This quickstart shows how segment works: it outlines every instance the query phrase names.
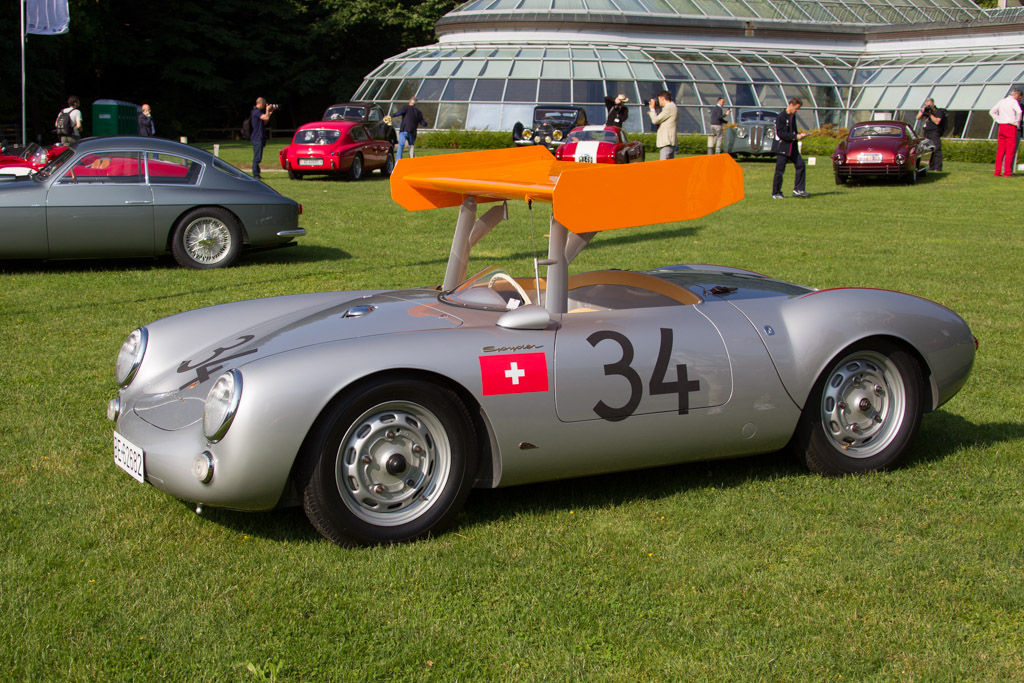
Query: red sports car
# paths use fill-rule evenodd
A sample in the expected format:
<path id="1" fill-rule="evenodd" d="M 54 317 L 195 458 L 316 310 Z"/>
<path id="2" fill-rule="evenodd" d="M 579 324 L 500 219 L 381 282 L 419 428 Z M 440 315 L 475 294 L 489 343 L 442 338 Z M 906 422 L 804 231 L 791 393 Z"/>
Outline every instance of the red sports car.
<path id="1" fill-rule="evenodd" d="M 842 184 L 849 178 L 857 176 L 880 176 L 900 178 L 911 184 L 915 183 L 919 175 L 926 173 L 926 168 L 922 168 L 929 160 L 934 147 L 930 141 L 917 137 L 910 125 L 901 121 L 872 121 L 855 124 L 850 130 L 846 139 L 841 142 L 832 156 L 836 184 Z"/>
<path id="2" fill-rule="evenodd" d="M 27 174 L 42 167 L 66 149 L 63 145 L 55 145 L 46 150 L 35 143 L 30 143 L 24 147 L 4 150 L 0 155 L 0 173 Z"/>
<path id="3" fill-rule="evenodd" d="M 342 121 L 322 121 L 306 124 L 298 128 L 290 145 L 280 151 L 280 166 L 287 171 L 290 179 L 297 180 L 308 174 L 345 174 L 349 180 L 358 180 L 364 173 L 379 169 L 385 177 L 389 177 L 396 165 L 392 142 L 373 139 L 362 123 Z"/>
<path id="4" fill-rule="evenodd" d="M 644 161 L 645 156 L 643 143 L 639 141 L 628 141 L 623 131 L 617 127 L 598 125 L 576 127 L 567 135 L 565 143 L 556 149 L 555 155 L 558 160 L 592 163 L 624 164 Z"/>

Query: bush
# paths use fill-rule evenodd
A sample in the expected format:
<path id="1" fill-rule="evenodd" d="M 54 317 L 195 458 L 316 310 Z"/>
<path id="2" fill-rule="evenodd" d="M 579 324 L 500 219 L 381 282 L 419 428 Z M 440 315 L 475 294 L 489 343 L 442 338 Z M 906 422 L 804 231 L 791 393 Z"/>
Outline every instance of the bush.
<path id="1" fill-rule="evenodd" d="M 426 149 L 472 149 L 477 150 L 512 147 L 512 135 L 510 131 L 476 131 L 451 129 L 421 133 L 417 139 L 417 146 Z M 945 161 L 961 161 L 979 163 L 993 163 L 996 153 L 996 142 L 989 140 L 958 140 L 948 139 L 943 141 L 943 156 Z M 848 128 L 827 124 L 821 128 L 809 131 L 809 136 L 803 140 L 802 155 L 807 156 L 829 157 L 848 133 Z M 698 133 L 678 135 L 678 153 L 686 155 L 706 154 L 707 149 L 706 136 Z M 656 134 L 652 132 L 627 133 L 628 140 L 642 140 L 646 152 L 657 153 Z"/>

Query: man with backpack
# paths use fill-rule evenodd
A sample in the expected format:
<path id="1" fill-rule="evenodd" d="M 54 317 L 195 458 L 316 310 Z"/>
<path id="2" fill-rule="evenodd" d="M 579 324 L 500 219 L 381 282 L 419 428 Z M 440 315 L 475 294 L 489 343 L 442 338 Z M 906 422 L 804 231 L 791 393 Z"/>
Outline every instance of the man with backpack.
<path id="1" fill-rule="evenodd" d="M 260 168 L 264 147 L 269 136 L 268 124 L 272 113 L 277 109 L 278 105 L 270 104 L 262 97 L 258 97 L 254 108 L 251 112 L 249 117 L 243 124 L 243 136 L 248 131 L 248 137 L 253 146 L 252 176 L 257 179 L 261 179 Z"/>
<path id="2" fill-rule="evenodd" d="M 80 102 L 77 96 L 71 95 L 67 100 L 68 106 L 60 111 L 55 122 L 55 131 L 59 136 L 61 145 L 66 145 L 74 142 L 82 136 L 83 122 L 82 114 L 78 107 L 80 106 Z"/>

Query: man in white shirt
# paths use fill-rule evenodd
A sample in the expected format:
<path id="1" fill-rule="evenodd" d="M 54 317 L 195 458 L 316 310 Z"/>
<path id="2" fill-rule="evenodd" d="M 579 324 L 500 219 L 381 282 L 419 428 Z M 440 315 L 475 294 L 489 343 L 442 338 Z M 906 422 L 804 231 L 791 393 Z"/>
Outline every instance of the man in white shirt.
<path id="1" fill-rule="evenodd" d="M 1017 133 L 1022 117 L 1021 101 L 1022 93 L 1020 89 L 1012 88 L 1008 96 L 999 101 L 989 112 L 992 117 L 998 125 L 997 152 L 994 177 L 1009 177 L 1013 175 L 1013 161 L 1015 156 L 1017 144 Z"/>

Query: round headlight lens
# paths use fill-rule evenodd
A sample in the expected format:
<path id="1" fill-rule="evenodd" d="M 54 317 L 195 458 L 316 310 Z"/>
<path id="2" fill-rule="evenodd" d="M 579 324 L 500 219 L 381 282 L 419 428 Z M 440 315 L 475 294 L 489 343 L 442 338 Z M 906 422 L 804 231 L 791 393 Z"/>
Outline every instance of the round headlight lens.
<path id="1" fill-rule="evenodd" d="M 743 128 L 738 128 L 737 127 L 736 132 L 737 137 L 741 138 L 745 138 L 747 133 L 747 131 Z"/>
<path id="2" fill-rule="evenodd" d="M 531 139 L 533 136 L 533 131 L 530 129 L 524 129 L 522 133 L 522 138 L 525 139 Z"/>
<path id="3" fill-rule="evenodd" d="M 558 141 L 562 139 L 563 135 L 562 131 L 558 130 L 557 130 L 553 132 L 553 136 L 554 140 Z"/>
<path id="4" fill-rule="evenodd" d="M 549 143 L 552 141 L 552 137 L 549 135 L 550 136 L 545 136 L 545 142 Z"/>
<path id="5" fill-rule="evenodd" d="M 122 345 L 117 357 L 115 368 L 116 379 L 120 388 L 125 388 L 133 381 L 144 358 L 148 342 L 148 331 L 144 326 L 133 331 Z"/>
<path id="6" fill-rule="evenodd" d="M 210 390 L 205 401 L 203 423 L 204 435 L 212 442 L 217 442 L 224 436 L 230 427 L 238 408 L 242 389 L 242 379 L 240 371 L 236 369 L 232 369 L 219 376 Z"/>

